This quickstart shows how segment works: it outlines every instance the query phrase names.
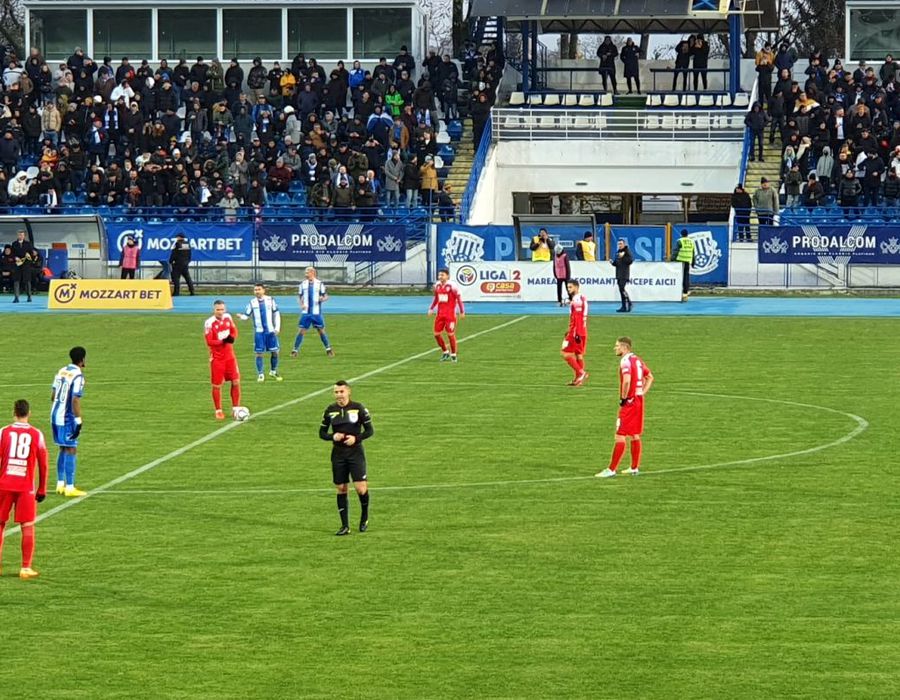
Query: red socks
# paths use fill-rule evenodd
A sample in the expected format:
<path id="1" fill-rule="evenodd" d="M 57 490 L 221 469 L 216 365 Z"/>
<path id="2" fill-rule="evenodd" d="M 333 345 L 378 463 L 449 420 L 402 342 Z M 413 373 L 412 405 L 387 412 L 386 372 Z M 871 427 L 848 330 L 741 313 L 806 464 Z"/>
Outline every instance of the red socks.
<path id="1" fill-rule="evenodd" d="M 581 371 L 579 364 L 579 362 L 574 355 L 563 358 L 566 362 L 573 370 L 575 374 L 576 378 L 580 375 Z"/>
<path id="2" fill-rule="evenodd" d="M 215 409 L 218 411 L 222 409 L 221 391 L 221 387 L 212 387 L 212 396 Z"/>
<path id="3" fill-rule="evenodd" d="M 240 385 L 232 383 L 230 392 L 231 396 L 232 406 L 236 407 L 241 405 L 241 394 Z"/>
<path id="4" fill-rule="evenodd" d="M 577 369 L 579 373 L 583 373 L 585 368 L 584 362 L 583 358 L 576 358 L 577 368 Z"/>
<path id="5" fill-rule="evenodd" d="M 435 339 L 442 352 L 447 352 L 447 346 L 444 340 L 442 335 L 436 333 Z"/>
<path id="6" fill-rule="evenodd" d="M 639 469 L 642 449 L 642 443 L 640 439 L 632 439 L 631 446 L 631 469 Z"/>
<path id="7" fill-rule="evenodd" d="M 22 527 L 22 541 L 21 545 L 22 549 L 22 568 L 31 568 L 35 545 L 35 530 L 33 526 L 28 527 Z"/>
<path id="8" fill-rule="evenodd" d="M 620 461 L 626 450 L 626 445 L 625 441 L 615 441 L 614 447 L 609 467 L 610 471 L 616 471 Z"/>
<path id="9" fill-rule="evenodd" d="M 450 348 L 451 354 L 457 354 L 457 340 L 455 334 L 450 334 L 449 337 Z"/>

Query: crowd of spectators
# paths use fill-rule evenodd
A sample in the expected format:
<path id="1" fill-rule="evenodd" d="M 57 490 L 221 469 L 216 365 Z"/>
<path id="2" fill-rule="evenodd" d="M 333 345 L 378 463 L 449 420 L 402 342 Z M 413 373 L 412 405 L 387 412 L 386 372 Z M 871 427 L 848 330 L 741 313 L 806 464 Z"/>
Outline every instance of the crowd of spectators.
<path id="1" fill-rule="evenodd" d="M 472 116 L 478 140 L 501 78 L 502 56 L 468 47 L 462 61 L 463 76 L 456 62 L 433 51 L 419 63 L 403 46 L 391 61 L 383 57 L 372 70 L 364 70 L 357 60 L 348 68 L 341 60 L 327 72 L 316 60 L 298 53 L 288 65 L 265 64 L 258 57 L 246 66 L 237 60 L 161 61 L 156 68 L 124 58 L 115 66 L 109 56 L 98 63 L 77 47 L 67 61 L 52 68 L 34 48 L 23 66 L 14 55 L 6 61 L 0 110 L 0 206 L 31 205 L 53 207 L 72 199 L 92 206 L 219 207 L 232 218 L 240 207 L 264 207 L 273 193 L 305 190 L 311 208 L 366 209 L 385 202 L 442 206 L 442 216 L 452 216 L 452 198 L 441 186 L 435 166 L 439 120 L 457 120 L 463 110 Z"/>
<path id="2" fill-rule="evenodd" d="M 765 137 L 772 144 L 777 133 L 781 138 L 780 191 L 787 207 L 817 207 L 837 202 L 848 216 L 855 215 L 858 207 L 897 206 L 900 202 L 900 64 L 889 54 L 877 69 L 861 61 L 856 69 L 845 68 L 838 59 L 830 63 L 820 52 L 812 53 L 802 74 L 797 64 L 798 54 L 787 44 L 781 44 L 776 51 L 767 43 L 756 56 L 760 102 L 752 107 L 745 120 L 752 136 L 750 160 L 763 159 Z"/>

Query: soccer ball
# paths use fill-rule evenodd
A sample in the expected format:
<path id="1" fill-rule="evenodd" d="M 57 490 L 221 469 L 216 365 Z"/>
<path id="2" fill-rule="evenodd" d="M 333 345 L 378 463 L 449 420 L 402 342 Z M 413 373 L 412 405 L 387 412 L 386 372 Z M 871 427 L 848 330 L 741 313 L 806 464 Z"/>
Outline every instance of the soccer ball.
<path id="1" fill-rule="evenodd" d="M 250 412 L 248 408 L 240 406 L 233 409 L 233 416 L 234 420 L 243 422 L 247 420 L 250 416 Z"/>

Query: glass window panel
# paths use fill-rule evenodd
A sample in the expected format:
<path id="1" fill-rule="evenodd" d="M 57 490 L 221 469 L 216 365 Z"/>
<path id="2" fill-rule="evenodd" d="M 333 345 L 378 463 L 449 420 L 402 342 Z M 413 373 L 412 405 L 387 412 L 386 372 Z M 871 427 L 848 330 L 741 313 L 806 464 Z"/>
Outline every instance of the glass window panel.
<path id="1" fill-rule="evenodd" d="M 854 61 L 863 60 L 876 61 L 882 61 L 887 54 L 891 53 L 896 55 L 900 46 L 900 9 L 851 9 L 849 21 L 850 37 L 850 59 Z"/>
<path id="2" fill-rule="evenodd" d="M 393 60 L 402 45 L 410 46 L 412 42 L 411 9 L 405 8 L 376 8 L 371 9 L 355 9 L 353 19 L 353 58 L 376 59 L 383 56 Z"/>
<path id="3" fill-rule="evenodd" d="M 190 9 L 186 10 L 158 10 L 158 49 L 160 58 L 167 58 L 171 63 L 173 59 L 185 58 L 191 60 L 200 55 L 206 58 L 215 56 L 217 52 L 217 27 L 215 10 L 203 10 Z"/>
<path id="4" fill-rule="evenodd" d="M 337 8 L 333 9 L 292 9 L 288 11 L 288 57 L 292 57 L 298 53 L 303 53 L 306 58 L 315 58 L 319 61 L 330 59 L 344 59 L 348 57 L 347 42 L 347 13 L 345 9 Z"/>
<path id="5" fill-rule="evenodd" d="M 87 43 L 87 16 L 85 10 L 32 10 L 30 14 L 30 32 L 31 46 L 39 49 L 46 60 L 58 61 L 67 59 L 73 53 L 76 45 L 86 49 Z"/>
<path id="6" fill-rule="evenodd" d="M 94 37 L 94 54 L 102 56 L 109 55 L 116 59 L 126 56 L 132 59 L 150 58 L 152 50 L 151 41 L 151 10 L 95 10 L 93 19 Z"/>
<path id="7" fill-rule="evenodd" d="M 282 59 L 281 35 L 281 10 L 224 10 L 223 15 L 223 58 L 228 59 L 235 57 L 242 59 L 251 59 L 258 56 L 264 59 Z"/>

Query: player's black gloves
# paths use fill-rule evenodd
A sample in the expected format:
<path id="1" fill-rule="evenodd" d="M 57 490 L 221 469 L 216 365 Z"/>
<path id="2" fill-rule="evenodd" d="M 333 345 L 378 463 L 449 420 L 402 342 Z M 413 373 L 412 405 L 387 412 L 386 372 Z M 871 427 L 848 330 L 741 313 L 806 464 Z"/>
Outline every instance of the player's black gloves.
<path id="1" fill-rule="evenodd" d="M 620 406 L 623 407 L 632 403 L 632 399 L 628 398 L 620 398 Z"/>
<path id="2" fill-rule="evenodd" d="M 68 440 L 74 440 L 78 438 L 82 429 L 82 424 L 78 422 L 75 426 L 72 432 L 68 436 Z"/>
<path id="3" fill-rule="evenodd" d="M 236 341 L 234 337 L 229 335 L 229 336 L 223 339 L 222 343 L 232 344 Z"/>
<path id="4" fill-rule="evenodd" d="M 37 503 L 42 503 L 45 499 L 47 494 L 43 494 L 37 493 L 35 499 Z"/>

